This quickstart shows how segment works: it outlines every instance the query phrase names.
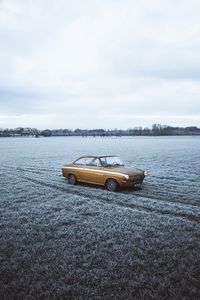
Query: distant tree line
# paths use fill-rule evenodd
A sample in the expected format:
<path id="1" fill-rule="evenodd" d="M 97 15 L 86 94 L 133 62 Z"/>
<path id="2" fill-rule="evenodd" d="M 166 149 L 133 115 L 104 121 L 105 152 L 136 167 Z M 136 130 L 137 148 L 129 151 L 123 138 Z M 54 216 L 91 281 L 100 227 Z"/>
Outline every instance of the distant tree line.
<path id="1" fill-rule="evenodd" d="M 37 137 L 44 136 L 42 137 L 59 136 L 79 136 L 86 137 L 90 136 L 95 137 L 128 136 L 170 136 L 193 135 L 200 135 L 200 128 L 195 126 L 185 127 L 175 127 L 164 125 L 157 124 L 153 124 L 151 129 L 149 128 L 138 127 L 130 128 L 125 130 L 119 129 L 80 129 L 78 128 L 74 130 L 68 129 L 52 129 L 54 130 L 47 129 L 43 130 L 39 130 L 35 128 L 26 128 L 20 127 L 13 129 L 0 129 L 0 137 L 19 137 L 30 136 Z"/>

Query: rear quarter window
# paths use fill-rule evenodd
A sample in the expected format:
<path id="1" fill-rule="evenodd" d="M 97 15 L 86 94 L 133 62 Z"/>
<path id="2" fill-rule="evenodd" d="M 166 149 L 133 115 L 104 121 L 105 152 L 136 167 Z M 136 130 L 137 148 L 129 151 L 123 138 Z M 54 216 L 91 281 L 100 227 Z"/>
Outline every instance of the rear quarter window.
<path id="1" fill-rule="evenodd" d="M 81 158 L 77 160 L 74 162 L 74 165 L 84 165 L 85 163 L 85 159 L 87 158 Z"/>

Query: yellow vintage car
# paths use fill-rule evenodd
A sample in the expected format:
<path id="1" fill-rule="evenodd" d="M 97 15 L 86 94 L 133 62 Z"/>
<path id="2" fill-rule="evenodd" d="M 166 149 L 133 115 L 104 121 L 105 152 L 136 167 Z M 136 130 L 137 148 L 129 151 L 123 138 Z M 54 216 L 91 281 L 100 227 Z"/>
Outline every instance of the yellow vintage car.
<path id="1" fill-rule="evenodd" d="M 83 182 L 98 185 L 106 186 L 109 191 L 116 191 L 120 187 L 140 187 L 144 179 L 148 172 L 142 170 L 130 167 L 126 167 L 122 162 L 117 156 L 85 156 L 77 159 L 72 164 L 64 165 L 62 168 L 62 172 L 63 176 L 67 178 L 69 183 L 73 185 L 79 182 Z"/>

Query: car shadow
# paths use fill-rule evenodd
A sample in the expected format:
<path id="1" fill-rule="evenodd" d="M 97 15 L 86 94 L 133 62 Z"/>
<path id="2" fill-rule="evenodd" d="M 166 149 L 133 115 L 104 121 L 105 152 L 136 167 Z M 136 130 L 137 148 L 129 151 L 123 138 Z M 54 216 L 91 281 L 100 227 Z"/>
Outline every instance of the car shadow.
<path id="1" fill-rule="evenodd" d="M 142 190 L 142 187 L 129 187 L 127 188 L 123 187 L 119 187 L 117 191 L 115 192 L 110 192 L 112 193 L 116 193 L 129 194 L 135 191 L 139 191 Z M 107 190 L 108 189 L 104 186 L 87 183 L 79 182 L 77 183 L 76 184 L 76 185 L 84 187 L 89 187 L 95 189 Z"/>

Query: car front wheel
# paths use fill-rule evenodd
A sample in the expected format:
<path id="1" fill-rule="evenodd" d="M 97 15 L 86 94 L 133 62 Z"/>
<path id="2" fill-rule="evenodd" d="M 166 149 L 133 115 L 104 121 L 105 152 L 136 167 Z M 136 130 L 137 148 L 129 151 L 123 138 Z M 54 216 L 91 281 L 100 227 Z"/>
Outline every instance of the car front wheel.
<path id="1" fill-rule="evenodd" d="M 118 184 L 116 180 L 112 179 L 108 179 L 106 182 L 106 186 L 108 190 L 113 192 L 117 191 L 118 187 Z"/>
<path id="2" fill-rule="evenodd" d="M 68 177 L 68 183 L 72 185 L 75 185 L 77 181 L 76 177 L 72 174 L 71 173 Z"/>

